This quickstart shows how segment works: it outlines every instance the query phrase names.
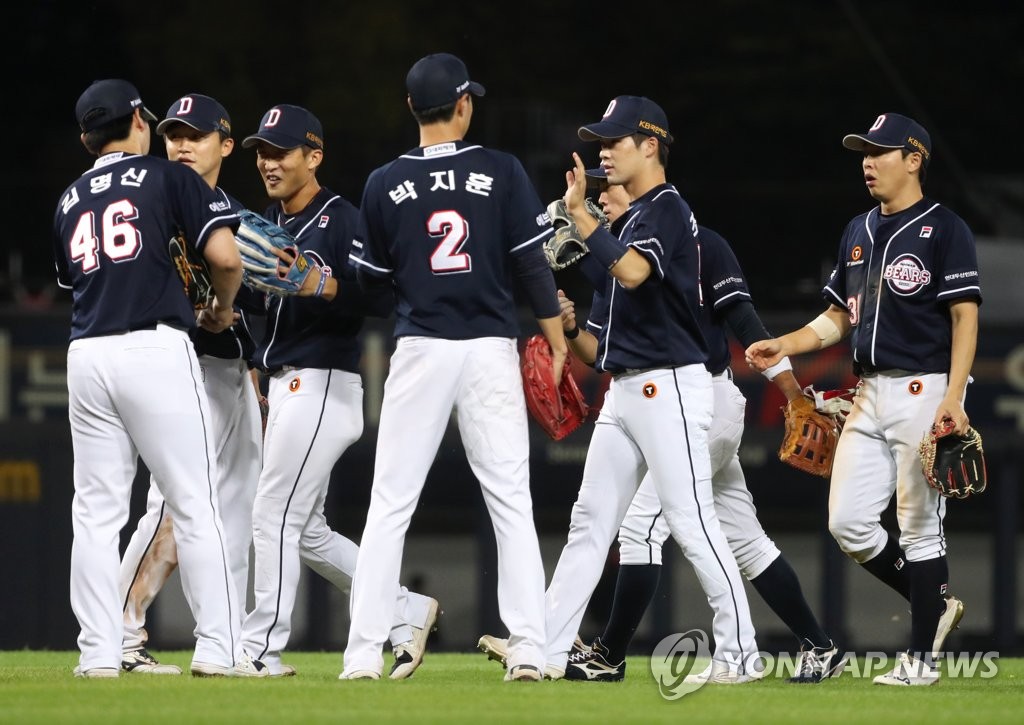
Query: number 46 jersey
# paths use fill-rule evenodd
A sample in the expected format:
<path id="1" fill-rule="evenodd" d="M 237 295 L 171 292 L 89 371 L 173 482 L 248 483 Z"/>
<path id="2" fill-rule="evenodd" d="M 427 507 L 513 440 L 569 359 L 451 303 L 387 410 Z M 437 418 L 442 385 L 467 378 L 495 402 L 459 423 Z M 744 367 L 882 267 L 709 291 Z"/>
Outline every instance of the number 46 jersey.
<path id="1" fill-rule="evenodd" d="M 550 220 L 520 162 L 509 154 L 458 141 L 418 148 L 375 170 L 367 181 L 361 204 L 360 218 L 350 260 L 361 274 L 393 279 L 397 296 L 395 336 L 414 335 L 458 340 L 492 336 L 511 338 L 519 335 L 513 280 L 516 255 L 542 255 L 542 241 L 552 232 Z"/>
<path id="2" fill-rule="evenodd" d="M 55 213 L 53 244 L 59 286 L 73 291 L 71 340 L 141 329 L 162 321 L 185 329 L 195 327 L 195 315 L 168 253 L 168 243 L 180 233 L 201 253 L 211 232 L 221 226 L 237 226 L 237 217 L 193 169 L 161 158 L 114 152 L 103 156 L 62 194 Z"/>

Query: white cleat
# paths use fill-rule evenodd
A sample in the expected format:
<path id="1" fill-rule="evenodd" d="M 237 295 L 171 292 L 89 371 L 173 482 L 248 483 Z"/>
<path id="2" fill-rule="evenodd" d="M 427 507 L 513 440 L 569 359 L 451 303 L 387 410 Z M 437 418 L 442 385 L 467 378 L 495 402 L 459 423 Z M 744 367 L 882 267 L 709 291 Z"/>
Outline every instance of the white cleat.
<path id="1" fill-rule="evenodd" d="M 740 674 L 738 669 L 730 667 L 726 664 L 713 660 L 701 673 L 687 675 L 684 679 L 685 684 L 718 684 L 725 685 L 742 684 L 762 679 L 765 675 L 764 671 L 747 674 Z"/>
<path id="2" fill-rule="evenodd" d="M 538 682 L 542 680 L 541 672 L 539 668 L 532 665 L 523 664 L 514 666 L 505 674 L 504 681 L 508 682 L 512 681 L 527 682 Z"/>
<path id="3" fill-rule="evenodd" d="M 431 632 L 437 630 L 437 622 L 441 613 L 437 599 L 431 599 L 426 620 L 423 627 L 412 627 L 413 633 L 413 639 L 398 645 L 393 649 L 395 661 L 389 674 L 390 679 L 399 680 L 411 677 L 422 662 L 425 653 L 427 640 Z"/>
<path id="4" fill-rule="evenodd" d="M 894 686 L 926 686 L 935 684 L 940 680 L 939 668 L 931 667 L 922 660 L 915 659 L 906 652 L 899 652 L 898 657 L 898 663 L 892 671 L 882 675 L 876 676 L 873 680 L 874 684 Z"/>
<path id="5" fill-rule="evenodd" d="M 962 601 L 951 595 L 945 595 L 945 609 L 939 620 L 933 644 L 932 659 L 940 659 L 944 654 L 944 644 L 949 634 L 958 627 L 964 613 L 964 606 Z"/>
<path id="6" fill-rule="evenodd" d="M 99 667 L 86 669 L 83 670 L 80 666 L 76 666 L 73 673 L 76 678 L 100 679 L 109 678 L 118 678 L 121 671 L 117 668 Z"/>
<path id="7" fill-rule="evenodd" d="M 354 670 L 350 672 L 342 672 L 339 676 L 338 680 L 380 680 L 380 673 L 374 670 L 360 669 L 362 670 Z"/>
<path id="8" fill-rule="evenodd" d="M 159 675 L 179 675 L 183 672 L 179 666 L 159 663 L 143 646 L 133 649 L 123 651 L 121 668 L 124 672 Z"/>
<path id="9" fill-rule="evenodd" d="M 483 635 L 478 641 L 478 649 L 487 655 L 490 660 L 496 661 L 504 667 L 506 666 L 508 651 L 508 639 L 495 637 L 490 635 Z"/>

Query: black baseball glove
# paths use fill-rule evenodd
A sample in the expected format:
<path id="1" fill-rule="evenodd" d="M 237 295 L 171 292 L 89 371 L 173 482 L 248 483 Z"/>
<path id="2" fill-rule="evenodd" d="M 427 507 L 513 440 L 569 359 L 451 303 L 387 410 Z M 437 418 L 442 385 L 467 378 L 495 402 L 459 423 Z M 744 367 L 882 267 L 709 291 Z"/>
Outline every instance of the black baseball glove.
<path id="1" fill-rule="evenodd" d="M 205 309 L 211 303 L 215 293 L 213 288 L 209 271 L 205 261 L 187 239 L 179 233 L 168 242 L 168 250 L 173 264 L 182 282 L 185 293 L 195 310 Z"/>
<path id="2" fill-rule="evenodd" d="M 550 268 L 557 271 L 572 265 L 590 251 L 583 240 L 577 225 L 567 210 L 563 198 L 550 203 L 546 209 L 556 232 L 545 241 L 543 249 Z M 606 228 L 610 225 L 608 219 L 601 209 L 588 198 L 585 202 L 587 212 Z"/>
<path id="3" fill-rule="evenodd" d="M 940 492 L 941 496 L 961 499 L 984 491 L 988 483 L 981 436 L 975 429 L 968 427 L 963 435 L 953 434 L 953 421 L 947 419 L 940 425 L 932 427 L 922 441 L 919 448 L 924 474 L 929 485 Z"/>

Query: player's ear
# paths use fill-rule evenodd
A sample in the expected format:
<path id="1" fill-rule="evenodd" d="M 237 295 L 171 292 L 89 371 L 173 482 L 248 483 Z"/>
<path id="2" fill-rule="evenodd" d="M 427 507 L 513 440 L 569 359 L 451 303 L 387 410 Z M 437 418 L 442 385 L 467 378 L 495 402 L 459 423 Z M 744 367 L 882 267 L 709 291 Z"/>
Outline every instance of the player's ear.
<path id="1" fill-rule="evenodd" d="M 222 139 L 221 150 L 221 157 L 225 158 L 231 154 L 233 150 L 234 146 L 234 142 L 233 138 L 230 137 Z"/>

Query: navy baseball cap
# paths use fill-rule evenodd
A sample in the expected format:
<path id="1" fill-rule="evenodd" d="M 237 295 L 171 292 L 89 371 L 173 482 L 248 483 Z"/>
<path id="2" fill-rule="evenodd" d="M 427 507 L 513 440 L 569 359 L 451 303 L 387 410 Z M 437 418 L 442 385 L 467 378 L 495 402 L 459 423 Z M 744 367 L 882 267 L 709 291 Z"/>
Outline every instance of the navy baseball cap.
<path id="1" fill-rule="evenodd" d="M 673 138 L 669 131 L 667 116 L 659 105 L 646 97 L 630 96 L 618 96 L 610 102 L 600 122 L 580 127 L 578 131 L 579 138 L 584 141 L 594 141 L 604 139 L 616 139 L 638 133 L 654 137 L 666 144 L 672 144 Z"/>
<path id="2" fill-rule="evenodd" d="M 175 101 L 168 109 L 165 118 L 156 126 L 156 132 L 162 135 L 174 123 L 180 122 L 200 132 L 207 133 L 217 131 L 227 136 L 231 136 L 231 123 L 228 113 L 220 103 L 211 97 L 200 94 L 188 94 Z"/>
<path id="3" fill-rule="evenodd" d="M 306 109 L 296 105 L 279 104 L 267 111 L 261 120 L 258 132 L 245 138 L 242 143 L 243 148 L 249 148 L 261 140 L 279 148 L 289 150 L 305 145 L 321 151 L 324 147 L 322 125 L 315 115 Z"/>
<path id="4" fill-rule="evenodd" d="M 931 153 L 931 143 L 929 134 L 921 125 L 909 117 L 894 113 L 884 113 L 879 115 L 866 134 L 848 134 L 843 139 L 843 146 L 849 150 L 864 151 L 869 147 L 896 149 L 907 149 L 908 151 L 921 153 L 925 166 L 929 162 Z"/>
<path id="5" fill-rule="evenodd" d="M 154 122 L 158 120 L 156 116 L 144 106 L 139 93 L 135 86 L 127 81 L 119 79 L 106 79 L 93 82 L 81 95 L 76 103 L 76 119 L 83 132 L 89 132 L 133 113 L 136 108 L 140 108 L 144 119 Z"/>
<path id="6" fill-rule="evenodd" d="M 485 96 L 485 88 L 480 84 L 470 80 L 467 68 L 462 60 L 449 53 L 439 53 L 426 56 L 415 63 L 407 74 L 406 85 L 413 109 L 417 111 L 449 105 L 455 102 L 465 93 L 471 93 L 477 96 Z"/>
<path id="7" fill-rule="evenodd" d="M 607 184 L 607 175 L 605 169 L 602 167 L 595 167 L 597 168 L 585 169 L 585 175 L 588 188 L 601 188 Z"/>

